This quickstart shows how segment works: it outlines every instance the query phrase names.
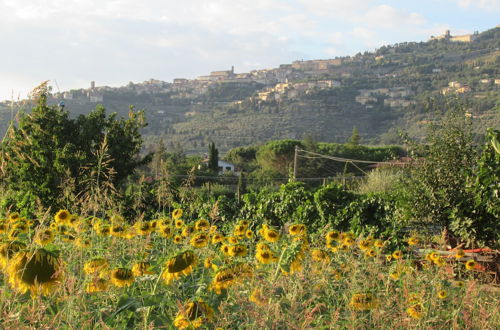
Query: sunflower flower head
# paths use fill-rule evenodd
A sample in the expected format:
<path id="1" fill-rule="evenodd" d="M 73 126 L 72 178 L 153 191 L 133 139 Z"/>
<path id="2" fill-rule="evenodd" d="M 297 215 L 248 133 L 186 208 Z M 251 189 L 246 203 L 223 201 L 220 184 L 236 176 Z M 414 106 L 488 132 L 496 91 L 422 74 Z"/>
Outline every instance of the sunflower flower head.
<path id="1" fill-rule="evenodd" d="M 369 293 L 360 293 L 358 294 L 354 294 L 351 299 L 349 304 L 353 309 L 362 311 L 374 309 L 378 307 L 378 300 L 373 294 Z"/>
<path id="2" fill-rule="evenodd" d="M 60 210 L 55 214 L 54 219 L 56 223 L 61 224 L 69 225 L 72 217 L 71 213 L 67 210 Z"/>
<path id="3" fill-rule="evenodd" d="M 174 322 L 174 326 L 179 329 L 194 328 L 198 328 L 206 324 L 212 320 L 214 312 L 212 308 L 201 299 L 200 299 L 185 303 L 176 316 Z"/>
<path id="4" fill-rule="evenodd" d="M 32 296 L 40 295 L 48 295 L 54 291 L 62 281 L 63 276 L 61 260 L 50 252 L 42 248 L 31 252 L 20 252 L 15 255 L 9 263 L 7 269 L 9 276 L 9 282 L 16 291 L 23 293 L 30 291 Z"/>
<path id="5" fill-rule="evenodd" d="M 165 267 L 162 277 L 167 284 L 168 284 L 173 280 L 177 279 L 182 276 L 186 276 L 192 272 L 197 263 L 197 257 L 193 251 L 188 250 L 178 254 L 167 261 Z"/>
<path id="6" fill-rule="evenodd" d="M 130 269 L 126 268 L 117 268 L 113 270 L 112 270 L 110 274 L 110 280 L 112 284 L 118 287 L 127 287 L 132 285 L 135 279 L 133 272 Z"/>

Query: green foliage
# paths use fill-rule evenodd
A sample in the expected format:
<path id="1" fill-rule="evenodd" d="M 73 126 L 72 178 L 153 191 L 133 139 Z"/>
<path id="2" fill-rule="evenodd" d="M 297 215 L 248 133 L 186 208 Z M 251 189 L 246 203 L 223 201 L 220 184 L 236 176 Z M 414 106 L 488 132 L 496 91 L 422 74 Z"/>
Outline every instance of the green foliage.
<path id="1" fill-rule="evenodd" d="M 468 173 L 466 190 L 470 195 L 470 199 L 461 203 L 455 207 L 452 215 L 453 220 L 450 226 L 453 231 L 470 244 L 474 243 L 480 246 L 487 244 L 493 244 L 500 245 L 499 237 L 500 229 L 500 186 L 500 149 L 498 145 L 500 138 L 500 130 L 489 129 L 486 142 L 481 155 L 474 169 Z"/>
<path id="2" fill-rule="evenodd" d="M 418 157 L 408 176 L 404 179 L 400 192 L 400 207 L 403 217 L 411 221 L 436 224 L 445 228 L 450 229 L 451 233 L 469 245 L 493 243 L 498 239 L 498 218 L 500 209 L 498 199 L 499 183 L 499 157 L 491 142 L 498 133 L 491 130 L 489 134 L 489 140 L 478 162 L 477 152 L 473 144 L 470 120 L 464 116 L 463 109 L 459 105 L 453 104 L 440 126 L 432 125 L 427 140 L 427 144 L 414 148 L 414 155 Z"/>
<path id="3" fill-rule="evenodd" d="M 137 113 L 131 110 L 128 119 L 116 119 L 115 115 L 106 118 L 104 107 L 99 106 L 86 116 L 81 115 L 76 119 L 70 119 L 68 112 L 57 107 L 47 105 L 45 94 L 41 94 L 37 105 L 30 114 L 20 114 L 18 126 L 12 126 L 1 146 L 2 179 L 8 188 L 10 198 L 3 203 L 27 212 L 34 212 L 38 206 L 56 209 L 62 206 L 60 198 L 64 192 L 70 190 L 74 195 L 78 195 L 81 189 L 80 183 L 85 182 L 85 174 L 93 171 L 88 167 L 94 164 L 99 167 L 92 169 L 98 172 L 102 170 L 95 161 L 97 151 L 104 142 L 109 146 L 106 150 L 109 161 L 109 167 L 113 168 L 113 175 L 109 178 L 114 185 L 118 185 L 140 165 L 148 161 L 150 157 L 138 158 L 142 141 L 139 130 L 145 126 L 141 112 Z"/>
<path id="4" fill-rule="evenodd" d="M 215 146 L 215 143 L 211 142 L 213 143 L 209 144 L 209 150 L 208 169 L 211 171 L 215 173 L 218 173 L 219 169 L 218 162 L 218 154 L 219 156 L 218 150 Z"/>
<path id="5" fill-rule="evenodd" d="M 314 200 L 319 216 L 319 222 L 318 227 L 330 224 L 335 228 L 342 229 L 348 229 L 348 219 L 339 217 L 343 209 L 349 205 L 355 198 L 355 195 L 347 191 L 340 184 L 331 184 L 327 186 L 319 188 L 314 194 Z"/>
<path id="6" fill-rule="evenodd" d="M 297 146 L 301 148 L 303 147 L 300 141 L 292 140 L 281 140 L 277 141 L 271 141 L 267 143 L 258 150 L 256 156 L 257 161 L 264 171 L 276 172 L 283 176 L 287 176 L 293 164 L 293 159 L 295 147 Z"/>

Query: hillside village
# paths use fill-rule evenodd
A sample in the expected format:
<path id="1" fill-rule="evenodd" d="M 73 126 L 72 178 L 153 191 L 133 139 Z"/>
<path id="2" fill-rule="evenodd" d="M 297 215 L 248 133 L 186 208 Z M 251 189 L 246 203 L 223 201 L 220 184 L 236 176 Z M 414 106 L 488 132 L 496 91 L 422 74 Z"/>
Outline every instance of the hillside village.
<path id="1" fill-rule="evenodd" d="M 55 105 L 63 101 L 74 114 L 85 113 L 101 102 L 110 110 L 126 116 L 130 104 L 146 111 L 146 119 L 150 123 L 145 132 L 149 136 L 160 136 L 193 151 L 202 150 L 208 141 L 217 141 L 223 149 L 267 139 L 287 137 L 296 138 L 311 131 L 327 140 L 334 142 L 345 141 L 354 125 L 360 128 L 362 139 L 375 142 L 393 127 L 409 125 L 417 133 L 419 124 L 427 121 L 422 115 L 422 105 L 429 98 L 459 96 L 478 106 L 470 109 L 471 116 L 489 121 L 498 119 L 493 108 L 499 104 L 500 72 L 498 64 L 500 56 L 500 27 L 466 36 L 453 36 L 449 30 L 441 36 L 433 37 L 427 42 L 408 42 L 382 47 L 375 51 L 338 58 L 315 60 L 299 60 L 270 69 L 259 69 L 244 73 L 236 72 L 234 66 L 228 70 L 214 71 L 194 79 L 176 78 L 171 82 L 153 79 L 138 83 L 131 82 L 121 87 L 100 86 L 92 81 L 89 88 L 54 92 L 49 101 Z M 9 104 L 0 105 L 0 125 L 3 130 L 9 114 Z M 242 121 L 253 127 L 252 131 L 240 125 Z"/>

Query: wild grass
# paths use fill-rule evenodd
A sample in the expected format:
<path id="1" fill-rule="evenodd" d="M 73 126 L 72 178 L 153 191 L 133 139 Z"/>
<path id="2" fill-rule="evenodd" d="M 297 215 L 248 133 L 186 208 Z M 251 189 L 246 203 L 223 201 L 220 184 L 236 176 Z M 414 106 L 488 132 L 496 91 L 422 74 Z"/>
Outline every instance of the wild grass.
<path id="1" fill-rule="evenodd" d="M 266 241 L 262 221 L 249 222 L 247 230 L 252 232 L 253 238 L 243 237 L 237 241 L 248 249 L 245 256 L 230 256 L 221 251 L 221 245 L 235 239 L 229 237 L 224 243 L 212 244 L 197 248 L 188 243 L 195 233 L 183 238 L 181 244 L 174 244 L 173 237 L 196 222 L 185 219 L 184 227 L 176 229 L 172 219 L 164 217 L 144 223 L 157 229 L 140 233 L 139 228 L 120 223 L 126 230 L 134 230 L 134 237 L 128 238 L 100 234 L 102 227 L 119 225 L 118 217 L 110 219 L 81 218 L 70 226 L 51 225 L 57 234 L 55 240 L 42 248 L 58 254 L 63 263 L 64 278 L 50 295 L 44 296 L 18 292 L 8 281 L 10 274 L 5 269 L 0 276 L 0 316 L 3 328 L 33 328 L 42 329 L 65 328 L 101 329 L 134 328 L 174 328 L 175 317 L 184 310 L 186 302 L 201 299 L 214 310 L 213 316 L 202 320 L 202 327 L 230 329 L 243 328 L 287 329 L 334 328 L 364 329 L 373 328 L 436 328 L 493 329 L 500 324 L 500 297 L 498 287 L 489 284 L 481 271 L 465 269 L 465 260 L 450 258 L 440 264 L 417 256 L 414 252 L 416 247 L 429 247 L 432 241 L 420 236 L 418 244 L 401 248 L 402 258 L 396 260 L 392 255 L 395 250 L 390 240 L 376 241 L 376 237 L 354 237 L 346 232 L 339 241 L 326 240 L 326 235 L 332 228 L 299 236 L 290 234 L 290 228 L 277 228 L 281 236 L 276 243 L 266 242 L 277 259 L 269 264 L 261 264 L 255 258 L 257 242 Z M 109 272 L 92 275 L 84 273 L 85 262 L 97 257 L 107 259 L 110 271 L 121 266 L 130 269 L 138 262 L 150 262 L 152 275 L 136 276 L 131 286 L 119 287 L 111 285 L 104 292 L 86 293 L 87 285 L 99 277 L 109 279 Z M 192 272 L 167 284 L 161 276 L 169 259 L 185 250 L 193 250 L 198 260 Z M 213 288 L 213 278 L 219 270 L 240 263 L 247 265 L 253 269 L 251 276 L 236 275 L 237 280 L 219 295 Z M 27 243 L 27 250 L 40 249 L 33 239 L 42 228 L 49 228 L 54 219 L 46 213 L 37 228 L 33 227 L 14 239 Z M 217 232 L 233 238 L 237 226 L 242 223 L 217 223 Z M 371 295 L 373 304 L 364 307 L 353 304 L 353 297 L 361 294 Z M 64 238 L 71 233 L 76 239 L 89 239 L 89 247 L 78 247 L 75 243 Z M 412 317 L 407 309 L 418 304 L 422 306 L 420 317 Z M 160 228 L 170 226 L 174 232 L 168 239 L 160 235 Z M 5 230 L 1 238 L 4 243 L 13 240 L 10 230 Z M 248 299 L 256 290 L 261 290 L 257 303 Z M 300 266 L 291 271 L 289 266 L 295 259 Z M 346 246 L 346 237 L 353 237 L 352 246 Z M 437 296 L 443 289 L 447 296 L 442 299 Z M 12 227 L 14 222 L 6 220 L 2 222 Z M 374 257 L 367 255 L 367 250 L 373 250 Z"/>

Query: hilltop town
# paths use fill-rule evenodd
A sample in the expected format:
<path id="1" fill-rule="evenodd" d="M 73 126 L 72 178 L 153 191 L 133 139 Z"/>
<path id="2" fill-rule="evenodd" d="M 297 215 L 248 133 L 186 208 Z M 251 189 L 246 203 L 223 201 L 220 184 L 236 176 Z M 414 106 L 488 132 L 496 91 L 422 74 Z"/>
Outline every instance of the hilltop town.
<path id="1" fill-rule="evenodd" d="M 315 60 L 299 60 L 273 68 L 253 70 L 245 73 L 238 73 L 233 66 L 228 70 L 214 71 L 194 79 L 176 78 L 171 82 L 153 79 L 138 83 L 131 82 L 121 87 L 99 86 L 93 81 L 88 88 L 53 93 L 49 101 L 55 105 L 63 101 L 74 115 L 85 113 L 101 102 L 109 110 L 125 116 L 130 104 L 145 110 L 149 125 L 145 130 L 146 136 L 166 138 L 171 146 L 179 144 L 189 151 L 203 150 L 209 141 L 215 141 L 222 149 L 283 137 L 298 138 L 311 132 L 326 141 L 339 142 L 345 141 L 355 125 L 366 143 L 396 143 L 395 127 L 404 127 L 418 135 L 423 124 L 429 121 L 424 112 L 425 104 L 440 97 L 459 96 L 471 104 L 470 116 L 477 119 L 476 124 L 500 122 L 497 110 L 500 85 L 499 59 L 500 55 L 500 27 L 465 36 L 452 36 L 450 30 L 425 42 L 406 42 L 382 47 L 373 52 L 358 53 L 352 56 Z M 4 130 L 11 115 L 8 104 L 0 105 L 0 129 Z"/>

